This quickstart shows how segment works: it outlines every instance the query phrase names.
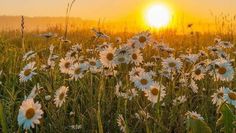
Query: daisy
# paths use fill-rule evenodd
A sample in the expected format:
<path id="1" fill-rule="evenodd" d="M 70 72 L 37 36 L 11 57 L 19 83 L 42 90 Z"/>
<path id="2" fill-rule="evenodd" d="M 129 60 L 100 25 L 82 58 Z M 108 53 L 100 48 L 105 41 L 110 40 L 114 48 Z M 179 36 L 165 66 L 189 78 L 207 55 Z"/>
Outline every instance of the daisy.
<path id="1" fill-rule="evenodd" d="M 185 114 L 189 120 L 191 117 L 191 119 L 195 119 L 204 120 L 204 119 L 201 115 L 194 111 L 189 111 Z"/>
<path id="2" fill-rule="evenodd" d="M 227 41 L 221 41 L 217 44 L 220 46 L 224 48 L 232 48 L 233 46 L 233 44 L 231 42 Z"/>
<path id="3" fill-rule="evenodd" d="M 190 63 L 194 63 L 193 64 L 197 62 L 199 58 L 199 55 L 197 54 L 190 54 L 188 55 L 181 55 L 180 57 L 184 60 Z"/>
<path id="4" fill-rule="evenodd" d="M 199 65 L 195 65 L 192 71 L 191 76 L 194 80 L 200 80 L 204 78 L 205 76 L 205 68 L 204 67 Z"/>
<path id="5" fill-rule="evenodd" d="M 71 75 L 70 73 L 71 79 L 79 80 L 78 79 L 83 77 L 85 72 L 87 71 L 89 66 L 88 65 L 87 63 L 77 63 L 73 64 L 73 65 L 71 69 Z"/>
<path id="6" fill-rule="evenodd" d="M 30 63 L 26 65 L 20 73 L 19 75 L 20 79 L 20 82 L 25 82 L 32 79 L 33 76 L 37 74 L 34 72 L 36 70 L 35 63 L 36 62 L 30 62 Z"/>
<path id="7" fill-rule="evenodd" d="M 224 94 L 223 99 L 229 104 L 234 105 L 232 106 L 236 107 L 236 92 L 233 91 L 228 88 L 224 87 Z"/>
<path id="8" fill-rule="evenodd" d="M 61 107 L 62 105 L 65 101 L 65 99 L 67 96 L 68 87 L 64 86 L 62 86 L 56 91 L 55 95 L 54 102 L 56 106 L 57 107 Z"/>
<path id="9" fill-rule="evenodd" d="M 145 90 L 145 95 L 149 101 L 150 101 L 154 104 L 158 102 L 159 101 L 157 100 L 162 101 L 166 94 L 165 87 L 162 85 L 156 82 L 154 82 L 150 87 L 149 89 Z"/>
<path id="10" fill-rule="evenodd" d="M 141 73 L 145 72 L 145 69 L 144 69 L 140 67 L 133 67 L 129 73 L 129 75 L 130 79 L 129 77 L 130 81 L 134 82 L 137 76 L 138 77 Z"/>
<path id="11" fill-rule="evenodd" d="M 196 83 L 192 78 L 189 85 L 189 86 L 192 90 L 194 93 L 198 93 L 198 89 L 199 89 Z"/>
<path id="12" fill-rule="evenodd" d="M 175 106 L 183 103 L 187 101 L 186 96 L 181 96 L 177 97 L 177 98 L 173 100 L 173 105 Z"/>
<path id="13" fill-rule="evenodd" d="M 31 50 L 32 51 L 27 52 L 23 57 L 23 61 L 27 61 L 33 58 L 36 58 L 34 57 L 38 54 L 37 53 Z"/>
<path id="14" fill-rule="evenodd" d="M 143 32 L 141 33 L 140 33 L 132 38 L 133 42 L 134 41 L 136 49 L 137 48 L 144 48 L 147 43 L 148 45 L 151 41 L 151 34 L 148 32 Z"/>
<path id="15" fill-rule="evenodd" d="M 125 133 L 126 131 L 126 124 L 124 119 L 122 115 L 120 114 L 119 114 L 117 119 L 117 123 L 119 127 L 121 132 Z"/>
<path id="16" fill-rule="evenodd" d="M 216 66 L 215 64 L 216 69 L 215 71 L 215 75 L 214 75 L 216 80 L 227 81 L 232 81 L 234 77 L 234 69 L 229 61 L 221 59 L 220 60 L 216 60 Z"/>
<path id="17" fill-rule="evenodd" d="M 74 60 L 71 58 L 63 58 L 61 59 L 59 64 L 61 73 L 67 74 L 71 74 L 72 70 L 71 69 L 73 65 Z"/>
<path id="18" fill-rule="evenodd" d="M 140 73 L 142 74 L 136 77 L 135 78 L 134 84 L 136 88 L 137 87 L 139 89 L 144 90 L 145 89 L 149 89 L 152 84 L 153 84 L 153 80 L 151 75 L 147 73 L 143 72 L 144 73 Z"/>
<path id="19" fill-rule="evenodd" d="M 222 87 L 218 89 L 217 92 L 216 92 L 211 96 L 212 98 L 212 103 L 216 105 L 217 106 L 221 105 L 221 104 L 223 101 L 224 91 L 225 87 Z"/>
<path id="20" fill-rule="evenodd" d="M 89 71 L 90 69 L 91 73 L 96 73 L 101 71 L 101 69 L 100 69 L 102 66 L 101 62 L 99 62 L 101 61 L 94 58 L 90 58 L 89 60 L 88 58 Z"/>
<path id="21" fill-rule="evenodd" d="M 35 124 L 40 124 L 40 120 L 42 117 L 43 111 L 41 109 L 41 104 L 37 103 L 39 102 L 34 103 L 34 101 L 31 97 L 31 99 L 27 99 L 23 101 L 21 106 L 20 107 L 19 111 L 18 118 L 17 118 L 19 126 L 23 125 L 23 128 L 26 129 L 30 129 L 31 127 L 34 128 Z"/>
<path id="22" fill-rule="evenodd" d="M 31 91 L 31 92 L 27 98 L 30 99 L 31 98 L 35 98 L 40 92 L 40 91 L 44 88 L 40 86 L 38 82 L 33 88 Z"/>
<path id="23" fill-rule="evenodd" d="M 183 63 L 181 62 L 179 58 L 176 59 L 172 57 L 168 57 L 170 58 L 163 59 L 162 65 L 165 70 L 170 71 L 179 71 L 182 67 Z"/>
<path id="24" fill-rule="evenodd" d="M 114 61 L 116 65 L 125 64 L 129 64 L 130 60 L 130 55 L 126 54 L 118 54 L 116 55 L 115 56 Z"/>
<path id="25" fill-rule="evenodd" d="M 115 53 L 116 49 L 111 47 L 111 46 L 107 48 L 103 51 L 101 51 L 99 55 L 100 55 L 100 60 L 103 65 L 103 66 L 111 68 L 114 68 L 116 65 L 114 61 L 115 55 Z"/>

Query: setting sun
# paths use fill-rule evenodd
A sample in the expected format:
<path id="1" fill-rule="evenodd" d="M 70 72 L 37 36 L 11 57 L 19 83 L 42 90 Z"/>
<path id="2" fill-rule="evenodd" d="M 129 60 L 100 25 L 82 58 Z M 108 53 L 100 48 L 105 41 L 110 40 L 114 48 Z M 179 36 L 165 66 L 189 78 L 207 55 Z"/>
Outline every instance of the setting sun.
<path id="1" fill-rule="evenodd" d="M 164 5 L 159 4 L 157 5 L 153 5 L 150 7 L 148 9 L 146 13 L 146 20 L 147 22 L 150 26 L 158 28 L 163 27 L 167 25 L 168 25 L 169 22 L 171 18 L 170 10 Z"/>

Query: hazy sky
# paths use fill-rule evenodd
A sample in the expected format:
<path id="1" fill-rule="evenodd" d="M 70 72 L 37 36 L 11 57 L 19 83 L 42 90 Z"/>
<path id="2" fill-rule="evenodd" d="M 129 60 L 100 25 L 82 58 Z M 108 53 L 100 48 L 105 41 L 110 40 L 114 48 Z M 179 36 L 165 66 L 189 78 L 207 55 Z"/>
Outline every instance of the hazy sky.
<path id="1" fill-rule="evenodd" d="M 76 16 L 81 17 L 87 19 L 91 19 L 106 18 L 110 19 L 124 17 L 134 16 L 138 16 L 144 12 L 145 8 L 152 3 L 159 2 L 167 4 L 175 14 L 177 12 L 184 14 L 196 17 L 201 17 L 206 18 L 210 15 L 210 11 L 216 14 L 223 12 L 228 13 L 235 15 L 236 13 L 236 0 L 77 0 L 73 7 L 71 14 L 72 16 Z M 65 14 L 66 5 L 69 0 L 0 0 L 0 15 L 14 15 L 37 16 L 64 16 Z"/>

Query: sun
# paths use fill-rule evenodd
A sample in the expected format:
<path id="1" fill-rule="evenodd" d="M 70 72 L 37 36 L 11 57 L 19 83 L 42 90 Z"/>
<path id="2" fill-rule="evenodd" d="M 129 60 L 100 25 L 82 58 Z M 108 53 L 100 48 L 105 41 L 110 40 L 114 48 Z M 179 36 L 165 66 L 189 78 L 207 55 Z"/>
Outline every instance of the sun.
<path id="1" fill-rule="evenodd" d="M 145 13 L 146 20 L 148 24 L 149 25 L 153 27 L 159 28 L 167 26 L 169 24 L 171 17 L 170 11 L 166 5 L 158 4 L 157 5 L 153 5 L 147 9 L 146 14 Z"/>

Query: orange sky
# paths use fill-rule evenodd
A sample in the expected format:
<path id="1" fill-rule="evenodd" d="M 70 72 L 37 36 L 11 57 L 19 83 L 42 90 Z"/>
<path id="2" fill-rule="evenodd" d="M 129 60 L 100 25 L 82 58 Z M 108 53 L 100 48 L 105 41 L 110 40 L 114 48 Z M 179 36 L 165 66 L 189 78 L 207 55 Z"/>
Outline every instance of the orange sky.
<path id="1" fill-rule="evenodd" d="M 211 11 L 212 12 L 218 14 L 222 12 L 232 14 L 236 14 L 236 0 L 78 0 L 75 4 L 71 13 L 72 16 L 76 16 L 81 17 L 87 19 L 93 19 L 104 18 L 111 19 L 130 16 L 137 16 L 141 15 L 146 6 L 152 3 L 159 3 L 157 2 L 165 3 L 170 6 L 174 13 L 178 12 L 187 16 L 195 16 L 198 18 L 205 18 L 209 17 Z M 15 15 L 38 16 L 64 16 L 65 12 L 66 4 L 69 0 L 0 0 L 0 15 Z"/>

